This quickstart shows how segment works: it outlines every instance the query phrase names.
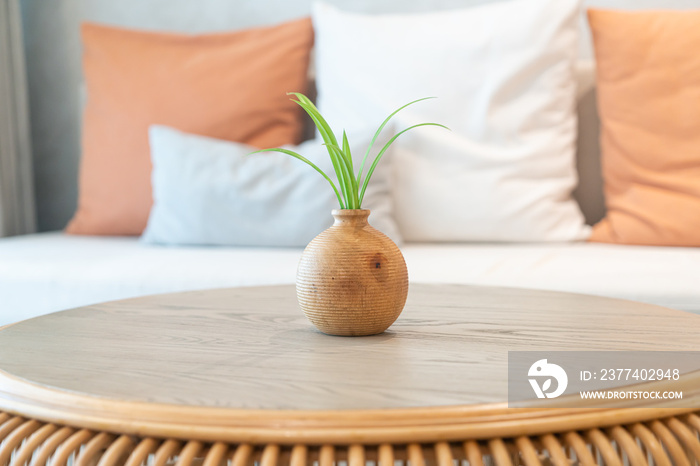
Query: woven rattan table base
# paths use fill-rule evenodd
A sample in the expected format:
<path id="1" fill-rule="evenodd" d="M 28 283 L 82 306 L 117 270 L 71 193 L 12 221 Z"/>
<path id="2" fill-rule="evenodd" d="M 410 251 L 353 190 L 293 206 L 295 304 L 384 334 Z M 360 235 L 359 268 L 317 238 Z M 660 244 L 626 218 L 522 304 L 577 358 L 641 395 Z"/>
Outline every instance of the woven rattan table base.
<path id="1" fill-rule="evenodd" d="M 397 464 L 451 466 L 457 461 L 476 466 L 494 464 L 499 466 L 516 465 L 569 465 L 573 464 L 640 465 L 692 465 L 700 463 L 700 416 L 696 413 L 625 425 L 551 434 L 482 440 L 465 439 L 455 442 L 396 444 L 373 444 L 369 438 L 366 443 L 349 445 L 265 444 L 233 444 L 220 442 L 212 443 L 120 435 L 41 422 L 0 412 L 0 464 L 51 464 L 56 466 L 68 464 L 83 465 L 219 465 L 302 466 L 307 465 L 330 466 L 345 462 L 350 466 L 361 466 L 371 462 L 380 466 L 393 466 Z"/>

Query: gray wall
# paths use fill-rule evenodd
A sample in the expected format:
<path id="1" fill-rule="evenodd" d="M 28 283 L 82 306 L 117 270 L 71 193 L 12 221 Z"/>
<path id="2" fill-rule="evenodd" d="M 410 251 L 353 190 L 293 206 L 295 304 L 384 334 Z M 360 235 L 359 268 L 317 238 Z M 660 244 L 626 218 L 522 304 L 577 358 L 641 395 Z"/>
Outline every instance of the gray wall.
<path id="1" fill-rule="evenodd" d="M 228 30 L 275 23 L 309 14 L 311 0 L 21 0 L 29 85 L 38 226 L 43 231 L 63 228 L 73 213 L 77 198 L 77 176 L 80 151 L 80 96 L 81 82 L 79 24 L 84 20 L 141 29 L 188 32 L 192 33 Z M 352 11 L 383 12 L 446 9 L 485 2 L 490 0 L 334 0 L 330 2 Z M 587 0 L 586 5 L 623 8 L 700 8 L 700 0 Z M 590 56 L 589 38 L 585 34 L 581 48 L 581 56 Z"/>

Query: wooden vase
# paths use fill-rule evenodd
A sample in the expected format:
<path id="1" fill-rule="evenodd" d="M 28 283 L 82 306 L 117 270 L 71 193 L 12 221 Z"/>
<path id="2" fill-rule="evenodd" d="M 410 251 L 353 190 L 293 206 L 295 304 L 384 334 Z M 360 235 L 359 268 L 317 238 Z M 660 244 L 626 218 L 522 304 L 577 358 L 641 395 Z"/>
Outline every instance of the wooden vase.
<path id="1" fill-rule="evenodd" d="M 296 284 L 298 301 L 305 315 L 318 329 L 326 334 L 344 336 L 366 336 L 383 332 L 397 319 L 405 305 L 408 289 L 408 272 L 403 256 L 394 241 L 368 224 L 370 210 L 333 210 L 334 224 L 311 241 L 303 252 L 298 269 Z"/>

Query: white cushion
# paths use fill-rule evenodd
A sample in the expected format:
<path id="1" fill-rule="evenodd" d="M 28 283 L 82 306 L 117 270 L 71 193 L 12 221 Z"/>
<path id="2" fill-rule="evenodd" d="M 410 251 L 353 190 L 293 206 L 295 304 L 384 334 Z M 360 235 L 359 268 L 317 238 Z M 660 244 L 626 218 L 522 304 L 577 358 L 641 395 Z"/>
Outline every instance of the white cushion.
<path id="1" fill-rule="evenodd" d="M 149 129 L 153 167 L 152 179 L 154 203 L 143 238 L 144 242 L 168 245 L 303 246 L 332 224 L 331 210 L 340 206 L 330 184 L 320 174 L 304 163 L 288 155 L 279 153 L 261 153 L 250 155 L 256 149 L 247 145 L 184 133 L 168 127 L 154 126 Z M 363 207 L 372 210 L 369 223 L 396 241 L 401 242 L 392 214 L 390 188 L 390 169 L 391 157 L 389 153 L 377 167 L 368 187 Z M 315 140 L 296 146 L 284 146 L 308 158 L 333 178 L 332 164 L 323 143 Z M 359 131 L 348 135 L 353 156 L 361 159 L 374 133 Z"/>
<path id="2" fill-rule="evenodd" d="M 293 284 L 302 248 L 200 248 L 194 247 L 166 248 L 144 244 L 135 238 L 91 237 L 50 233 L 0 239 L 0 325 L 63 309 L 105 301 L 149 294 L 220 287 L 283 284 Z M 700 248 L 643 247 L 582 243 L 567 244 L 550 243 L 546 244 L 485 244 L 441 245 L 407 244 L 402 248 L 412 282 L 476 284 L 568 291 L 635 300 L 700 313 Z"/>
<path id="3" fill-rule="evenodd" d="M 0 325 L 64 309 L 111 300 L 166 292 L 232 286 L 258 285 L 294 283 L 301 248 L 214 248 L 188 247 L 168 248 L 146 244 L 133 237 L 109 237 L 68 235 L 61 233 L 43 233 L 39 234 L 0 239 Z"/>
<path id="4" fill-rule="evenodd" d="M 319 2 L 313 9 L 319 108 L 331 124 L 349 129 L 378 123 L 395 108 L 420 97 L 439 96 L 437 100 L 421 102 L 396 115 L 397 129 L 425 121 L 447 124 L 451 132 L 438 128 L 419 128 L 398 138 L 394 164 L 394 200 L 397 223 L 406 241 L 565 241 L 585 238 L 589 233 L 579 208 L 570 195 L 577 182 L 574 160 L 576 83 L 574 72 L 577 49 L 577 20 L 580 9 L 579 0 L 509 0 L 457 10 L 401 15 L 368 15 L 345 12 Z"/>

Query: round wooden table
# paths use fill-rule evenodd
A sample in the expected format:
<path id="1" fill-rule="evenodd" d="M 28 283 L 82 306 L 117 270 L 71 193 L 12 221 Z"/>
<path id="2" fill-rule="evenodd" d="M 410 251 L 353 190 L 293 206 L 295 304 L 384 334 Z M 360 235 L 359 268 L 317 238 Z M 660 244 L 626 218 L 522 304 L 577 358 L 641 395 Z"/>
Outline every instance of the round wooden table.
<path id="1" fill-rule="evenodd" d="M 700 459 L 700 402 L 688 409 L 687 398 L 700 400 L 700 383 L 693 382 L 684 393 L 686 407 L 624 408 L 507 408 L 507 351 L 512 350 L 697 350 L 700 346 L 700 316 L 633 302 L 556 292 L 450 285 L 412 285 L 403 315 L 386 333 L 366 338 L 330 337 L 315 330 L 298 309 L 293 286 L 240 288 L 161 295 L 100 304 L 56 313 L 15 324 L 0 331 L 0 464 L 47 463 L 62 465 L 73 458 L 77 465 L 202 464 L 328 466 L 341 461 L 357 466 L 376 460 L 382 466 L 394 466 L 394 461 L 409 461 L 411 466 L 452 466 L 454 460 L 466 460 L 471 464 L 591 464 L 689 464 Z"/>

